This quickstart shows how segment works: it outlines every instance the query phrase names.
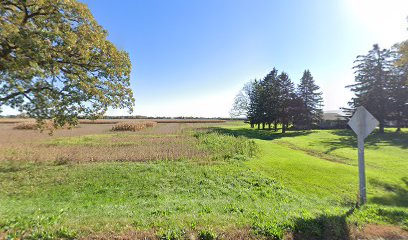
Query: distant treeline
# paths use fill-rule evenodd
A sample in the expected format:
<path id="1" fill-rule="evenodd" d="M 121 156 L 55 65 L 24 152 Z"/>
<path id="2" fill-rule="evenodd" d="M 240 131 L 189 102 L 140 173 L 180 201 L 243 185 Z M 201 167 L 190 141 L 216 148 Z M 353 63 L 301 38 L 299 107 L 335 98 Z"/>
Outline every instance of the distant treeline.
<path id="1" fill-rule="evenodd" d="M 220 122 L 237 120 L 241 120 L 243 121 L 247 119 L 245 118 L 238 118 L 240 117 L 232 118 L 226 118 L 216 117 L 212 118 L 198 117 L 182 117 L 184 116 L 176 117 L 153 117 L 137 115 L 135 116 L 111 116 L 107 115 L 99 118 L 98 119 L 110 120 L 115 119 L 119 120 L 122 119 L 126 120 L 127 119 L 131 120 L 132 119 L 147 119 L 164 120 L 160 122 L 169 122 L 172 120 L 182 120 L 203 121 L 207 122 L 209 121 Z M 24 114 L 10 115 L 0 115 L 0 118 L 5 119 L 26 119 L 30 118 L 28 115 L 23 113 Z M 80 120 L 88 120 L 91 122 L 94 120 L 80 116 L 77 118 Z M 12 121 L 13 123 L 16 121 Z"/>
<path id="2" fill-rule="evenodd" d="M 256 125 L 258 129 L 273 128 L 276 132 L 279 124 L 282 126 L 283 133 L 288 129 L 289 125 L 293 125 L 296 129 L 310 129 L 318 125 L 321 120 L 322 114 L 322 93 L 316 84 L 310 71 L 305 70 L 299 84 L 296 88 L 287 73 L 283 72 L 279 73 L 275 67 L 271 72 L 267 74 L 264 78 L 252 80 L 245 85 L 235 98 L 231 112 L 231 116 L 246 116 L 252 128 Z"/>

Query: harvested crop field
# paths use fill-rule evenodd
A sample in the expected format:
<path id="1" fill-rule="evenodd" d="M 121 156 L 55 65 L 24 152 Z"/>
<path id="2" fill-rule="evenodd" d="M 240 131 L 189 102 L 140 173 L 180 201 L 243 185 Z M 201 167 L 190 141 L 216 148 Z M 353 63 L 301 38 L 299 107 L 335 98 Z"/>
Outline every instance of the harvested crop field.
<path id="1" fill-rule="evenodd" d="M 184 158 L 191 158 L 202 157 L 206 155 L 205 151 L 197 148 L 197 139 L 192 132 L 194 129 L 198 129 L 215 125 L 215 123 L 162 123 L 149 128 L 138 131 L 127 131 L 119 132 L 111 131 L 115 124 L 80 124 L 72 129 L 60 129 L 56 131 L 50 136 L 47 130 L 42 131 L 27 129 L 13 129 L 17 124 L 0 124 L 0 160 L 21 161 L 35 161 L 80 162 L 105 161 L 137 161 L 160 160 L 174 160 Z"/>

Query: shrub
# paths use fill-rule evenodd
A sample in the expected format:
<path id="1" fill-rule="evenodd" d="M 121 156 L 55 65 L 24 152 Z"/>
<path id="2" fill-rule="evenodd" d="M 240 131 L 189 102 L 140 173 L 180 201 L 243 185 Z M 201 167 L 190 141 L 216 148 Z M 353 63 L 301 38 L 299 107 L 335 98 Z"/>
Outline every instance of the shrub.
<path id="1" fill-rule="evenodd" d="M 264 236 L 268 238 L 268 239 L 272 239 L 276 240 L 283 239 L 284 233 L 284 229 L 283 227 L 276 224 L 274 223 L 268 222 L 266 223 L 255 223 L 252 227 L 253 232 L 257 235 L 260 236 Z"/>
<path id="2" fill-rule="evenodd" d="M 185 232 L 183 229 L 179 229 L 175 228 L 177 229 L 169 229 L 164 231 L 160 231 L 157 236 L 159 240 L 175 240 L 184 239 Z"/>
<path id="3" fill-rule="evenodd" d="M 158 124 L 155 122 L 150 121 L 148 122 L 121 122 L 116 124 L 112 127 L 112 131 L 139 131 L 144 129 L 156 126 Z"/>
<path id="4" fill-rule="evenodd" d="M 217 234 L 211 230 L 201 230 L 198 235 L 199 239 L 202 240 L 213 240 L 217 239 Z"/>

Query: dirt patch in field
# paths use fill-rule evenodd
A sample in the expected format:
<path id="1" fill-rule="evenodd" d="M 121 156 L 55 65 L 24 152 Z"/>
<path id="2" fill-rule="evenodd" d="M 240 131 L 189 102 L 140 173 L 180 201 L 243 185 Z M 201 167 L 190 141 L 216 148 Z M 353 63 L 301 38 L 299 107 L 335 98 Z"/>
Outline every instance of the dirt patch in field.
<path id="1" fill-rule="evenodd" d="M 97 234 L 81 238 L 79 239 L 88 240 L 107 240 L 111 239 L 120 240 L 131 240 L 136 239 L 151 240 L 155 240 L 159 238 L 156 235 L 153 230 L 151 231 L 130 231 L 122 234 L 112 233 Z"/>
<path id="2" fill-rule="evenodd" d="M 397 226 L 368 224 L 361 229 L 359 229 L 355 227 L 350 230 L 350 233 L 351 239 L 378 240 L 378 239 L 397 240 L 408 239 L 408 231 L 406 231 Z"/>

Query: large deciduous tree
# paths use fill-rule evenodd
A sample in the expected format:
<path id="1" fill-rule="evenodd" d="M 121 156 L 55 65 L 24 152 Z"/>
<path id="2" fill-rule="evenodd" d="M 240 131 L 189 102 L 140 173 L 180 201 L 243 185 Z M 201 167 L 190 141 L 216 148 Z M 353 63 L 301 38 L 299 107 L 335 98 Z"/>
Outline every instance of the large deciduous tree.
<path id="1" fill-rule="evenodd" d="M 107 33 L 95 20 L 86 5 L 73 0 L 0 0 L 0 106 L 10 106 L 28 114 L 38 120 L 53 119 L 56 125 L 75 124 L 78 115 L 93 117 L 102 115 L 109 107 L 116 108 L 128 108 L 131 112 L 134 101 L 130 85 L 130 78 L 131 64 L 127 53 L 119 50 L 107 39 Z"/>
<path id="2" fill-rule="evenodd" d="M 244 86 L 235 97 L 234 100 L 232 108 L 230 112 L 231 117 L 236 117 L 247 116 L 249 111 L 250 103 L 250 98 L 252 86 L 252 82 L 247 82 Z"/>

